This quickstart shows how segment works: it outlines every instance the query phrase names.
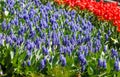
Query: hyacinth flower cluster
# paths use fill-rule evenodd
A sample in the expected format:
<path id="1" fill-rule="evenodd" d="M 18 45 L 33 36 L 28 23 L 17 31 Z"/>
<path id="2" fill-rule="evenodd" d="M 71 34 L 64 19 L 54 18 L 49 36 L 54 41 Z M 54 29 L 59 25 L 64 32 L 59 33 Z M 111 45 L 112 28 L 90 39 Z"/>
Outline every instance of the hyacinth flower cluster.
<path id="1" fill-rule="evenodd" d="M 0 40 L 1 38 L 0 44 L 1 48 L 5 46 L 8 50 L 10 55 L 11 60 L 10 64 L 11 62 L 15 68 L 20 67 L 17 69 L 21 68 L 23 69 L 34 68 L 37 72 L 37 70 L 41 71 L 45 69 L 45 68 L 49 68 L 47 65 L 50 65 L 50 68 L 55 68 L 53 67 L 56 65 L 62 65 L 60 66 L 65 67 L 71 63 L 70 67 L 80 65 L 76 68 L 80 68 L 81 72 L 87 71 L 86 70 L 88 65 L 89 67 L 92 60 L 93 61 L 98 64 L 96 64 L 96 65 L 103 69 L 107 69 L 107 60 L 109 56 L 109 60 L 115 60 L 112 67 L 116 67 L 111 70 L 115 70 L 114 69 L 118 71 L 117 67 L 120 67 L 119 62 L 119 60 L 117 60 L 119 57 L 117 50 L 113 48 L 114 49 L 108 48 L 107 44 L 106 44 L 108 40 L 110 35 L 111 35 L 110 30 L 105 34 L 103 34 L 101 30 L 96 29 L 91 23 L 90 21 L 83 18 L 78 14 L 75 10 L 69 11 L 65 9 L 56 8 L 55 6 L 48 2 L 45 6 L 38 0 L 25 1 L 25 0 L 18 1 L 10 0 L 6 0 L 8 1 L 4 3 L 7 5 L 3 9 L 8 12 L 12 17 L 8 19 L 4 19 L 0 27 Z M 69 57 L 74 62 L 68 62 L 68 58 L 66 57 Z M 14 8 L 16 5 L 20 7 L 18 8 Z M 100 41 L 104 39 L 106 38 L 106 40 L 104 41 Z M 91 55 L 96 55 L 99 57 L 93 56 Z M 5 52 L 4 53 L 0 53 L 0 54 L 4 54 Z M 74 61 L 75 59 L 77 62 Z M 1 60 L 0 63 L 2 64 Z M 110 53 L 109 55 L 107 54 Z M 28 70 L 31 71 L 33 70 Z"/>
<path id="2" fill-rule="evenodd" d="M 101 0 L 98 2 L 95 1 L 97 0 L 55 0 L 55 2 L 57 2 L 59 4 L 66 4 L 74 8 L 75 7 L 77 6 L 80 7 L 80 10 L 85 10 L 86 9 L 98 16 L 99 19 L 102 20 L 112 21 L 114 26 L 117 26 L 117 31 L 120 32 L 120 7 L 118 6 L 118 2 L 105 2 L 102 0 Z"/>

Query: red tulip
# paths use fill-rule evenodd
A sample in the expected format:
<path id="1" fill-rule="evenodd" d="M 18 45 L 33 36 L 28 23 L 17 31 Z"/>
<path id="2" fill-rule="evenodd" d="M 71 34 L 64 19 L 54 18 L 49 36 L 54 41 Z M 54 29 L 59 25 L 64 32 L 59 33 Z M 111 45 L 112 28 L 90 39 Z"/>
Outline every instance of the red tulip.
<path id="1" fill-rule="evenodd" d="M 100 2 L 96 2 L 95 0 L 56 0 L 55 1 L 59 3 L 57 4 L 61 4 L 61 3 L 70 5 L 72 8 L 76 6 L 80 7 L 81 10 L 87 9 L 92 12 L 99 17 L 97 18 L 101 20 L 113 21 L 113 24 L 116 26 L 118 26 L 118 30 L 120 33 L 120 7 L 118 7 L 118 2 L 104 2 L 104 0 L 100 0 Z"/>

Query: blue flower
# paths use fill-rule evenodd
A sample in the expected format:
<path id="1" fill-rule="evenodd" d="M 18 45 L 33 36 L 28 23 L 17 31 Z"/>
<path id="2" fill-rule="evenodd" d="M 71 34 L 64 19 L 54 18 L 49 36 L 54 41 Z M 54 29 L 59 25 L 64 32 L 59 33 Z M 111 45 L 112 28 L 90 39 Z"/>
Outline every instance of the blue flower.
<path id="1" fill-rule="evenodd" d="M 103 60 L 102 59 L 98 59 L 98 65 L 101 67 L 103 67 Z"/>
<path id="2" fill-rule="evenodd" d="M 71 29 L 72 32 L 76 32 L 77 30 L 76 24 L 72 24 Z"/>
<path id="3" fill-rule="evenodd" d="M 4 41 L 3 39 L 0 39 L 1 41 L 0 42 L 0 46 L 3 45 Z"/>
<path id="4" fill-rule="evenodd" d="M 32 52 L 28 50 L 27 52 L 27 56 L 30 57 L 32 54 Z"/>
<path id="5" fill-rule="evenodd" d="M 42 71 L 45 67 L 45 62 L 43 58 L 40 62 L 40 68 Z"/>
<path id="6" fill-rule="evenodd" d="M 86 33 L 85 40 L 86 42 L 90 41 L 91 38 L 89 34 L 88 36 Z"/>
<path id="7" fill-rule="evenodd" d="M 19 25 L 19 21 L 17 16 L 15 19 L 14 17 L 14 23 L 17 27 Z"/>
<path id="8" fill-rule="evenodd" d="M 84 72 L 86 67 L 84 64 L 81 68 L 81 72 Z"/>
<path id="9" fill-rule="evenodd" d="M 84 46 L 81 45 L 79 48 L 79 50 L 81 53 L 84 49 Z"/>
<path id="10" fill-rule="evenodd" d="M 97 39 L 96 38 L 94 44 L 95 48 L 95 52 L 99 51 L 101 46 L 101 40 Z"/>
<path id="11" fill-rule="evenodd" d="M 87 62 L 85 56 L 83 54 L 79 54 L 81 55 L 78 55 L 78 58 L 82 66 L 85 65 L 86 65 Z"/>
<path id="12" fill-rule="evenodd" d="M 54 25 L 52 24 L 56 23 L 56 21 L 55 17 L 51 17 L 50 20 L 51 24 Z"/>
<path id="13" fill-rule="evenodd" d="M 40 31 L 40 35 L 41 39 L 46 39 L 46 34 L 44 32 Z"/>
<path id="14" fill-rule="evenodd" d="M 34 40 L 34 44 L 35 44 L 37 49 L 41 48 L 40 47 L 41 42 L 39 38 L 37 37 L 35 41 Z"/>
<path id="15" fill-rule="evenodd" d="M 72 35 L 73 38 L 76 42 L 76 33 L 75 31 Z"/>
<path id="16" fill-rule="evenodd" d="M 83 31 L 86 31 L 87 27 L 87 23 L 86 25 L 85 20 L 82 20 L 82 26 L 81 27 Z"/>
<path id="17" fill-rule="evenodd" d="M 76 15 L 76 11 L 74 10 L 70 12 L 71 16 L 71 20 L 73 20 L 74 19 Z"/>
<path id="18" fill-rule="evenodd" d="M 88 42 L 87 43 L 87 44 L 89 51 L 93 51 L 93 45 L 91 41 L 90 41 Z"/>
<path id="19" fill-rule="evenodd" d="M 11 28 L 11 23 L 8 23 L 7 26 L 7 30 Z"/>
<path id="20" fill-rule="evenodd" d="M 54 19 L 58 19 L 60 15 L 59 14 L 58 12 L 55 12 L 53 16 L 56 18 Z"/>
<path id="21" fill-rule="evenodd" d="M 58 28 L 58 24 L 56 23 L 55 22 L 52 26 L 52 30 L 56 30 Z"/>
<path id="22" fill-rule="evenodd" d="M 66 58 L 62 55 L 60 55 L 60 58 L 61 66 L 66 66 Z"/>
<path id="23" fill-rule="evenodd" d="M 54 46 L 55 45 L 59 45 L 60 43 L 60 41 L 57 33 L 54 31 L 52 34 L 51 39 L 52 37 L 52 45 Z"/>
<path id="24" fill-rule="evenodd" d="M 28 25 L 30 30 L 34 29 L 31 27 L 33 27 L 33 23 L 29 20 L 27 20 L 27 25 Z"/>
<path id="25" fill-rule="evenodd" d="M 98 47 L 102 46 L 101 45 L 101 41 L 97 39 L 96 38 L 95 45 Z"/>
<path id="26" fill-rule="evenodd" d="M 35 5 L 38 7 L 40 6 L 41 2 L 38 0 L 34 0 Z"/>
<path id="27" fill-rule="evenodd" d="M 63 36 L 63 45 L 68 46 L 70 45 L 70 42 L 67 34 L 64 38 Z"/>
<path id="28" fill-rule="evenodd" d="M 8 8 L 13 8 L 15 3 L 14 0 L 8 0 L 6 1 L 8 6 L 10 7 Z"/>
<path id="29" fill-rule="evenodd" d="M 50 2 L 49 2 L 46 4 L 47 8 L 48 6 L 47 11 L 49 10 L 52 10 L 52 6 Z"/>
<path id="30" fill-rule="evenodd" d="M 27 14 L 23 14 L 24 21 L 25 19 L 26 21 L 29 20 L 29 15 Z"/>
<path id="31" fill-rule="evenodd" d="M 108 36 L 112 35 L 111 34 L 111 31 L 109 29 L 108 31 Z"/>
<path id="32" fill-rule="evenodd" d="M 83 51 L 84 49 L 84 55 L 87 56 L 88 55 L 88 51 L 89 51 L 87 46 L 84 46 Z"/>
<path id="33" fill-rule="evenodd" d="M 41 29 L 44 29 L 48 27 L 48 26 L 47 22 L 43 19 L 41 19 L 40 24 Z"/>
<path id="34" fill-rule="evenodd" d="M 105 70 L 107 68 L 107 64 L 105 59 L 103 59 L 99 58 L 98 61 L 98 66 L 103 67 Z"/>
<path id="35" fill-rule="evenodd" d="M 116 71 L 120 71 L 120 61 L 118 60 L 116 60 L 114 64 L 114 68 Z"/>
<path id="36" fill-rule="evenodd" d="M 24 39 L 22 38 L 17 38 L 17 42 L 16 40 L 17 44 L 17 45 L 21 45 L 23 43 Z"/>
<path id="37" fill-rule="evenodd" d="M 13 43 L 13 42 L 10 36 L 6 36 L 6 40 L 5 38 L 7 44 L 8 42 L 11 46 Z"/>
<path id="38" fill-rule="evenodd" d="M 39 33 L 41 30 L 39 26 L 36 26 L 36 29 Z"/>
<path id="39" fill-rule="evenodd" d="M 6 30 L 7 27 L 6 22 L 7 21 L 3 21 L 2 24 L 2 30 Z"/>
<path id="40" fill-rule="evenodd" d="M 47 60 L 47 58 L 45 56 L 44 59 L 43 59 L 46 66 Z"/>
<path id="41" fill-rule="evenodd" d="M 103 51 L 106 52 L 107 50 L 107 46 L 104 46 L 104 47 Z"/>
<path id="42" fill-rule="evenodd" d="M 113 48 L 112 47 L 111 52 L 112 57 L 117 57 L 118 56 L 118 52 Z"/>
<path id="43" fill-rule="evenodd" d="M 31 61 L 29 60 L 28 59 L 27 65 L 30 66 L 31 65 Z"/>
<path id="44" fill-rule="evenodd" d="M 77 45 L 83 44 L 82 43 L 82 39 L 81 41 L 82 38 L 80 34 L 79 33 L 77 41 Z"/>
<path id="45" fill-rule="evenodd" d="M 18 32 L 18 35 L 22 35 L 23 37 L 24 34 L 27 30 L 28 29 L 24 26 L 20 26 L 20 28 Z"/>
<path id="46" fill-rule="evenodd" d="M 70 47 L 71 49 L 72 52 L 75 48 L 75 46 L 73 45 Z"/>
<path id="47" fill-rule="evenodd" d="M 97 34 L 97 39 L 99 39 L 100 41 L 101 37 L 100 29 Z"/>
<path id="48" fill-rule="evenodd" d="M 73 10 L 70 12 L 71 16 L 73 15 L 73 16 L 77 13 L 75 12 L 77 11 Z"/>
<path id="49" fill-rule="evenodd" d="M 0 34 L 0 39 L 3 39 L 4 37 L 4 36 L 1 32 Z"/>
<path id="50" fill-rule="evenodd" d="M 78 15 L 76 19 L 76 22 L 79 23 L 82 19 L 80 15 Z"/>
<path id="51" fill-rule="evenodd" d="M 13 34 L 10 36 L 13 41 L 16 42 L 17 40 L 17 39 L 16 35 Z"/>
<path id="52" fill-rule="evenodd" d="M 25 44 L 25 47 L 28 48 L 26 49 L 30 51 L 34 49 L 35 46 L 34 43 L 29 40 L 27 40 Z"/>
<path id="53" fill-rule="evenodd" d="M 11 25 L 14 24 L 14 20 L 12 20 L 10 21 Z"/>
<path id="54" fill-rule="evenodd" d="M 47 49 L 50 45 L 50 39 L 47 39 L 46 42 L 46 47 Z"/>
<path id="55" fill-rule="evenodd" d="M 64 53 L 64 46 L 60 46 L 60 49 L 59 50 L 61 54 Z"/>
<path id="56" fill-rule="evenodd" d="M 68 53 L 69 56 L 71 56 L 72 52 L 70 47 L 68 46 L 66 49 Z"/>
<path id="57" fill-rule="evenodd" d="M 39 20 L 40 19 L 39 16 L 35 16 L 32 22 L 33 22 L 34 25 L 37 25 L 37 23 Z"/>
<path id="58" fill-rule="evenodd" d="M 35 14 L 35 11 L 33 7 L 32 7 L 29 12 L 28 15 L 29 13 L 29 18 L 33 18 Z"/>
<path id="59" fill-rule="evenodd" d="M 36 34 L 36 31 L 32 30 L 31 29 L 29 36 L 30 38 L 34 38 Z"/>
<path id="60" fill-rule="evenodd" d="M 70 23 L 68 19 L 67 18 L 64 22 L 64 24 L 67 24 L 71 26 L 71 21 Z"/>
<path id="61" fill-rule="evenodd" d="M 107 33 L 105 36 L 106 41 L 108 41 L 109 37 Z"/>
<path id="62" fill-rule="evenodd" d="M 71 37 L 70 42 L 72 45 L 75 45 L 75 39 L 74 41 L 73 37 Z M 81 40 L 76 41 L 78 42 L 79 45 L 81 42 Z"/>
<path id="63" fill-rule="evenodd" d="M 43 9 L 41 8 L 40 7 L 40 11 L 42 15 L 42 18 L 46 18 L 46 16 Z"/>
<path id="64" fill-rule="evenodd" d="M 49 53 L 48 49 L 43 46 L 42 49 L 42 51 L 44 55 L 48 55 Z"/>
<path id="65" fill-rule="evenodd" d="M 107 64 L 105 59 L 103 62 L 103 68 L 107 69 L 105 68 L 107 68 Z"/>

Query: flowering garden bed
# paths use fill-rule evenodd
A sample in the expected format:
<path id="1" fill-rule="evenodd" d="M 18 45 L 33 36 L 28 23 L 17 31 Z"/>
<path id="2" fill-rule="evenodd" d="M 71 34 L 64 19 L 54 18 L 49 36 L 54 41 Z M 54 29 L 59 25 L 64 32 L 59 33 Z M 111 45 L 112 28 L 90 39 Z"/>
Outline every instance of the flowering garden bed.
<path id="1" fill-rule="evenodd" d="M 120 49 L 120 38 L 119 40 L 120 34 L 118 28 L 119 28 L 118 24 L 119 18 L 116 19 L 117 23 L 116 25 L 113 21 L 112 23 L 113 16 L 109 22 L 104 16 L 99 18 L 96 14 L 98 14 L 99 9 L 95 10 L 95 14 L 89 10 L 85 9 L 81 11 L 78 6 L 72 7 L 62 3 L 57 3 L 52 0 L 48 2 L 47 0 L 46 1 L 42 0 L 22 0 L 18 1 L 10 0 L 6 0 L 6 2 L 2 1 L 1 2 L 2 6 L 0 8 L 2 9 L 0 19 L 1 17 L 0 24 L 0 76 L 7 77 L 29 77 L 27 76 L 34 77 L 89 77 L 93 77 L 93 76 L 97 77 L 101 77 L 105 76 L 110 77 L 115 77 L 120 75 L 120 61 L 119 57 L 120 57 L 119 53 Z M 118 26 L 116 27 L 112 26 L 114 25 Z M 70 0 L 68 0 L 69 3 Z"/>

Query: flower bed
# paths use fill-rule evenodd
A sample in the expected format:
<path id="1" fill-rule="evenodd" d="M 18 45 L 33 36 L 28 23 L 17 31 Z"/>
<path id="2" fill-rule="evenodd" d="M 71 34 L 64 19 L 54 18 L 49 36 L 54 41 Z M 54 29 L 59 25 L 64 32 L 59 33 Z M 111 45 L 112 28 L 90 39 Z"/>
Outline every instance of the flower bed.
<path id="1" fill-rule="evenodd" d="M 119 40 L 115 38 L 118 35 L 115 35 L 114 28 L 106 28 L 106 26 L 111 26 L 111 24 L 107 22 L 102 22 L 97 20 L 93 15 L 89 16 L 88 12 L 83 11 L 79 11 L 73 10 L 69 11 L 67 8 L 63 8 L 63 6 L 58 6 L 54 3 L 52 2 L 42 3 L 38 0 L 30 1 L 25 0 L 17 1 L 11 0 L 7 0 L 7 2 L 3 2 L 5 6 L 5 7 L 2 8 L 5 15 L 2 21 L 0 28 L 0 63 L 1 68 L 0 69 L 0 76 L 21 76 L 42 77 L 46 76 L 51 77 L 67 77 L 74 76 L 72 77 L 85 76 L 112 76 L 117 75 L 119 76 L 120 65 L 118 64 L 120 63 L 119 58 Z M 92 19 L 91 21 L 91 17 L 93 17 Z"/>

